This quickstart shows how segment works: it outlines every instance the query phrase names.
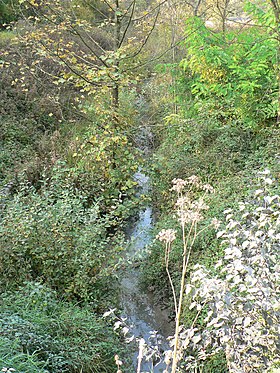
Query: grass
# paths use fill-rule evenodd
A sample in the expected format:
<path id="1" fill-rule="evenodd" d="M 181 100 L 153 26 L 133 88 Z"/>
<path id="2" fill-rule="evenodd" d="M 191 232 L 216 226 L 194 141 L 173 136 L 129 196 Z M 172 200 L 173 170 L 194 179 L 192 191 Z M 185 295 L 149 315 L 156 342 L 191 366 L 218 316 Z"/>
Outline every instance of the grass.
<path id="1" fill-rule="evenodd" d="M 28 283 L 16 293 L 6 293 L 1 295 L 0 312 L 0 367 L 12 367 L 18 372 L 38 373 L 45 372 L 61 372 L 108 373 L 114 371 L 114 355 L 121 350 L 117 346 L 119 342 L 113 333 L 96 314 L 91 311 L 90 307 L 81 308 L 77 305 L 63 301 L 57 298 L 55 293 L 40 283 Z"/>

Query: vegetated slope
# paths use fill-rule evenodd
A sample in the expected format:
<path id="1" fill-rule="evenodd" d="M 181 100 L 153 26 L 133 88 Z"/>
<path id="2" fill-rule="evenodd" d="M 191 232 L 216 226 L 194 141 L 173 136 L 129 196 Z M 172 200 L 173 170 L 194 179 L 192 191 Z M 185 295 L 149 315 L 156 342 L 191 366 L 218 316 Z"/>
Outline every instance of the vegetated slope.
<path id="1" fill-rule="evenodd" d="M 63 67 L 52 62 L 43 55 L 35 55 L 39 67 L 32 69 L 35 53 L 11 31 L 0 31 L 1 56 L 0 159 L 0 215 L 1 223 L 0 234 L 1 302 L 0 365 L 26 372 L 81 372 L 111 372 L 115 370 L 114 354 L 122 349 L 120 341 L 112 330 L 104 325 L 101 316 L 108 307 L 116 303 L 117 294 L 115 268 L 124 243 L 123 224 L 135 207 L 135 184 L 133 176 L 137 168 L 137 154 L 128 138 L 128 124 L 134 114 L 132 106 L 128 104 L 122 108 L 127 117 L 120 117 L 125 130 L 117 129 L 110 108 L 108 97 L 104 95 L 101 109 L 92 98 L 87 99 L 76 85 L 69 83 L 60 88 L 54 79 L 63 71 Z"/>
<path id="2" fill-rule="evenodd" d="M 265 22 L 273 22 L 273 14 L 253 13 L 257 22 L 263 25 L 263 31 L 257 26 L 240 30 L 230 30 L 226 33 L 209 31 L 197 16 L 187 22 L 188 37 L 186 41 L 186 57 L 177 65 L 162 65 L 158 67 L 159 75 L 155 78 L 157 94 L 157 101 L 161 96 L 165 119 L 153 127 L 159 143 L 150 164 L 150 174 L 152 182 L 153 199 L 158 215 L 155 235 L 163 228 L 171 228 L 181 231 L 175 218 L 174 200 L 170 189 L 174 178 L 186 179 L 192 175 L 197 175 L 205 182 L 209 182 L 215 189 L 215 194 L 206 199 L 210 207 L 206 214 L 206 218 L 201 227 L 206 227 L 214 216 L 225 224 L 223 211 L 232 208 L 238 208 L 238 202 L 253 201 L 254 192 L 259 186 L 259 172 L 269 168 L 277 189 L 279 185 L 280 166 L 279 157 L 279 128 L 277 124 L 278 102 L 278 92 L 276 75 L 278 62 L 274 59 L 277 42 L 271 37 L 270 28 L 264 27 Z M 151 248 L 148 258 L 143 265 L 143 284 L 157 293 L 159 298 L 168 305 L 174 301 L 166 272 L 166 253 L 160 242 L 155 241 Z M 204 264 L 215 274 L 213 266 L 223 255 L 223 249 L 213 227 L 209 226 L 195 242 L 191 256 L 188 274 L 192 271 L 193 265 L 197 263 Z M 180 283 L 182 255 L 182 241 L 178 239 L 172 243 L 169 260 L 169 269 L 178 293 Z M 219 373 L 227 371 L 227 365 L 224 356 L 220 354 L 205 362 L 200 362 L 204 367 L 203 371 Z M 194 310 L 189 310 L 190 304 L 186 299 L 181 323 L 189 328 L 195 318 Z M 170 74 L 173 78 L 169 96 L 166 92 L 170 81 Z M 167 104 L 175 97 L 172 108 Z M 199 317 L 198 324 L 203 325 L 203 321 Z M 156 107 L 161 106 L 153 100 Z"/>

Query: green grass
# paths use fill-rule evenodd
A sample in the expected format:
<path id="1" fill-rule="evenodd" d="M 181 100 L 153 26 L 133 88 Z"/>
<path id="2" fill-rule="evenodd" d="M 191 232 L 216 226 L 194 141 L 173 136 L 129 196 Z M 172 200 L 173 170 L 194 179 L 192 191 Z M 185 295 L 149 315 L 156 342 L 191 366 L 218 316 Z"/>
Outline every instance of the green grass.
<path id="1" fill-rule="evenodd" d="M 40 283 L 28 283 L 17 292 L 2 294 L 0 306 L 0 367 L 13 367 L 18 372 L 34 373 L 49 372 L 53 373 L 63 372 L 106 373 L 113 372 L 115 367 L 114 360 L 115 353 L 120 353 L 120 349 L 116 349 L 119 343 L 110 329 L 91 311 L 90 307 L 81 308 L 76 305 L 59 300 L 55 293 Z"/>

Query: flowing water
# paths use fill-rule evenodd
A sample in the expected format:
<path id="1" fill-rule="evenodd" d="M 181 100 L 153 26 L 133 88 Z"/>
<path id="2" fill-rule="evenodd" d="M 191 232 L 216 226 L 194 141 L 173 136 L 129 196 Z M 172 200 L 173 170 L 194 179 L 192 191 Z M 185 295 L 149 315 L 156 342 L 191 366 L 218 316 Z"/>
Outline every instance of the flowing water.
<path id="1" fill-rule="evenodd" d="M 153 344 L 157 343 L 160 351 L 169 349 L 166 337 L 172 334 L 172 326 L 168 316 L 168 312 L 155 303 L 152 293 L 145 292 L 140 288 L 139 283 L 140 273 L 136 263 L 140 260 L 144 261 L 147 254 L 147 248 L 152 239 L 153 219 L 153 214 L 151 206 L 147 206 L 139 212 L 139 216 L 136 222 L 129 227 L 128 234 L 130 243 L 126 255 L 127 261 L 132 264 L 127 266 L 126 270 L 122 273 L 121 288 L 121 307 L 123 311 L 123 316 L 127 318 L 126 323 L 130 324 L 130 332 L 137 338 L 144 338 L 147 344 Z M 164 371 L 164 364 L 158 361 L 144 361 L 141 365 L 141 372 L 151 372 L 158 373 Z M 139 187 L 139 195 L 148 193 L 149 189 L 149 179 L 141 170 L 135 174 L 135 179 L 138 183 Z M 146 154 L 149 154 L 151 147 L 148 140 L 152 138 L 148 127 L 144 127 L 141 132 L 140 147 Z M 133 358 L 133 365 L 131 368 L 131 373 L 136 372 L 138 351 L 135 351 Z M 156 335 L 153 331 L 157 331 Z"/>

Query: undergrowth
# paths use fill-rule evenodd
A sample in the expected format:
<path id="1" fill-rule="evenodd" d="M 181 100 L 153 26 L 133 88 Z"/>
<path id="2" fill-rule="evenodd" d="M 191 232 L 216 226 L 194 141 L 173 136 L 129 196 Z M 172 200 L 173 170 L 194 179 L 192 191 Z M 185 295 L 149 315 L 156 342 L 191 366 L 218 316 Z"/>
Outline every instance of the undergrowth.
<path id="1" fill-rule="evenodd" d="M 92 310 L 90 306 L 81 308 L 77 305 L 59 299 L 56 293 L 41 283 L 31 282 L 24 285 L 15 293 L 7 292 L 1 295 L 0 308 L 0 366 L 13 368 L 18 372 L 31 373 L 80 372 L 91 373 L 114 372 L 114 354 L 121 349 L 115 335 Z"/>

